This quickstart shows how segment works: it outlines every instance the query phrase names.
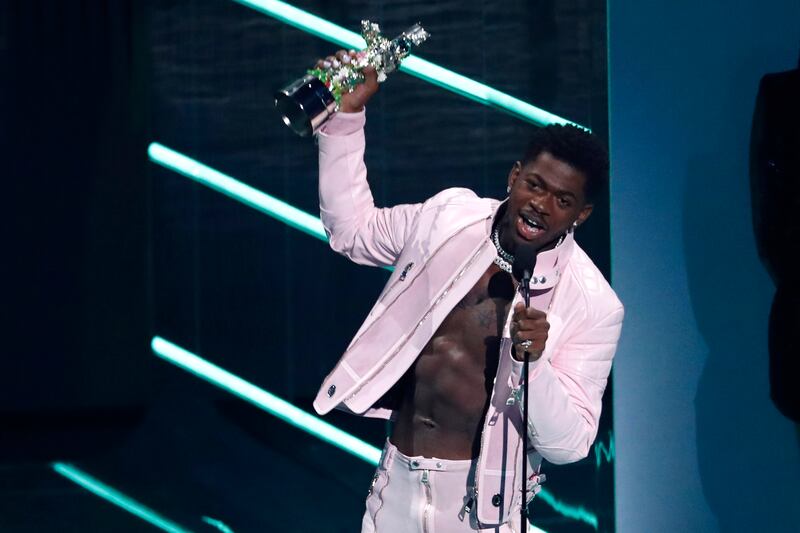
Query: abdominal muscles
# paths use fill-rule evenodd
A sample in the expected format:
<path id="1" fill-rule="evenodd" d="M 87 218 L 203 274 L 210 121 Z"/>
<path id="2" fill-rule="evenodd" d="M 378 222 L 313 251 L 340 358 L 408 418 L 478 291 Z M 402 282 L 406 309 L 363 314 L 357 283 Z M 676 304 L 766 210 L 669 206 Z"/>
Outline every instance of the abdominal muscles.
<path id="1" fill-rule="evenodd" d="M 514 287 L 510 276 L 492 265 L 470 291 L 445 319 L 412 366 L 394 388 L 396 419 L 390 439 L 405 455 L 455 459 L 469 459 L 477 456 L 480 444 L 480 436 L 497 366 L 502 329 L 514 292 Z"/>

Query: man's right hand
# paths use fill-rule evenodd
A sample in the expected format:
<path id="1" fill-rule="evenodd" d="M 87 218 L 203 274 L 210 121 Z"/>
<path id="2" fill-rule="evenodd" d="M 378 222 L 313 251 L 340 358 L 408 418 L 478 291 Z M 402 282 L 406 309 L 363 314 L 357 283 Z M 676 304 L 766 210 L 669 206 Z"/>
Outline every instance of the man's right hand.
<path id="1" fill-rule="evenodd" d="M 365 78 L 365 82 L 357 85 L 352 92 L 342 95 L 339 108 L 340 112 L 350 113 L 363 111 L 365 105 L 372 96 L 377 92 L 379 87 L 376 70 L 369 66 L 362 69 Z M 337 63 L 347 63 L 357 58 L 362 52 L 340 50 L 333 56 L 329 56 L 317 62 L 316 67 L 325 69 L 337 65 Z"/>

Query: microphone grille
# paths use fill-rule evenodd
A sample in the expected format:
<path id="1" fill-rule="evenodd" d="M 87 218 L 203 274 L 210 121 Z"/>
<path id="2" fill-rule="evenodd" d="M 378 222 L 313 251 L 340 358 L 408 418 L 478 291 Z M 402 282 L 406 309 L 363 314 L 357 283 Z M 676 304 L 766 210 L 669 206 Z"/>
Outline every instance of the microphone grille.
<path id="1" fill-rule="evenodd" d="M 512 275 L 517 281 L 521 281 L 525 276 L 526 270 L 529 278 L 531 276 L 535 266 L 537 255 L 537 249 L 531 245 L 522 245 L 516 247 L 514 261 L 512 267 Z"/>

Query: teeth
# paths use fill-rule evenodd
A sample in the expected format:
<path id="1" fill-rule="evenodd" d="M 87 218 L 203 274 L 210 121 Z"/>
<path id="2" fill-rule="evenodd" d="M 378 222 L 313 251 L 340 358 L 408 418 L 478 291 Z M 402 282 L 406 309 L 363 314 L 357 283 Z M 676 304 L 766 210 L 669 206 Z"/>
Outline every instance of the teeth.
<path id="1" fill-rule="evenodd" d="M 533 228 L 537 229 L 541 229 L 541 226 L 536 222 L 527 218 L 528 217 L 522 216 L 521 217 L 522 219 L 525 224 Z"/>

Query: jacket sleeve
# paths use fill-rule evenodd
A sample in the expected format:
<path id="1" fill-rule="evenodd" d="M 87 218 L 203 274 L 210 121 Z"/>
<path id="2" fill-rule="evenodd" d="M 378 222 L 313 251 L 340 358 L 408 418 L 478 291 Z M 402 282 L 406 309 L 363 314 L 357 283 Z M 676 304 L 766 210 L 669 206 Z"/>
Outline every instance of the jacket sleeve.
<path id="1" fill-rule="evenodd" d="M 360 264 L 375 266 L 390 266 L 396 262 L 423 204 L 398 205 L 391 208 L 376 208 L 367 179 L 367 170 L 364 162 L 365 140 L 364 130 L 365 111 L 357 113 L 338 113 L 325 124 L 318 134 L 319 158 L 319 191 L 321 219 L 332 249 Z"/>
<path id="2" fill-rule="evenodd" d="M 604 392 L 620 333 L 624 311 L 618 301 L 612 310 L 597 318 L 587 318 L 566 341 L 556 348 L 549 359 L 542 358 L 529 365 L 529 441 L 544 458 L 553 464 L 564 464 L 577 461 L 587 456 L 590 448 L 596 437 Z M 514 374 L 521 375 L 522 363 L 514 361 Z"/>

